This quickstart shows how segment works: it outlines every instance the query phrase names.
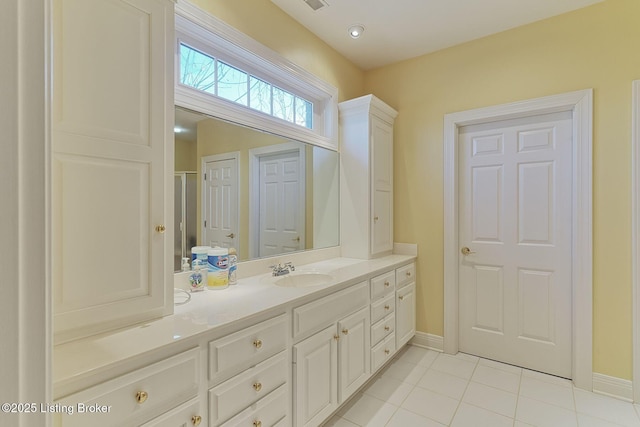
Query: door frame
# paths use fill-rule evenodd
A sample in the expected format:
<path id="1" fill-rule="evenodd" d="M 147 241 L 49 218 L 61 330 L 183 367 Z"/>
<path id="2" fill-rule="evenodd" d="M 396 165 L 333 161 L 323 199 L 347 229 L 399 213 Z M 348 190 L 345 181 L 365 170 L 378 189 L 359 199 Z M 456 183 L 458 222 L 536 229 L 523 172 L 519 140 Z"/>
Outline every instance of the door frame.
<path id="1" fill-rule="evenodd" d="M 632 290 L 633 294 L 632 303 L 633 307 L 632 311 L 633 349 L 632 363 L 633 369 L 632 375 L 633 397 L 634 402 L 640 402 L 640 286 L 640 80 L 636 80 L 632 82 L 632 154 L 632 214 Z"/>
<path id="2" fill-rule="evenodd" d="M 241 195 L 240 168 L 240 151 L 230 152 L 205 156 L 201 157 L 201 165 L 199 181 L 201 184 L 201 220 L 198 225 L 200 229 L 200 233 L 203 244 L 206 240 L 206 230 L 204 226 L 204 218 L 206 218 L 206 187 L 203 179 L 206 163 L 216 161 L 233 160 L 235 163 L 236 181 L 237 185 L 236 216 L 236 225 L 237 231 L 235 232 L 238 245 L 239 247 L 240 238 L 241 234 L 240 229 L 240 199 Z"/>
<path id="3" fill-rule="evenodd" d="M 261 157 L 290 152 L 297 152 L 299 159 L 300 189 L 301 187 L 300 200 L 300 210 L 305 210 L 304 216 L 306 220 L 306 145 L 299 142 L 288 142 L 285 143 L 256 148 L 249 150 L 249 254 L 251 258 L 259 257 L 260 219 L 260 159 Z M 306 226 L 303 225 L 301 231 L 301 240 L 306 246 Z"/>
<path id="4" fill-rule="evenodd" d="M 567 111 L 572 112 L 573 131 L 572 238 L 572 379 L 577 388 L 592 390 L 592 305 L 592 133 L 593 89 L 578 91 L 448 114 L 444 118 L 444 151 L 443 155 L 444 197 L 444 351 L 452 355 L 458 352 L 459 317 L 458 296 L 458 217 L 459 213 L 458 198 L 458 137 L 459 129 L 464 126 L 543 114 Z"/>

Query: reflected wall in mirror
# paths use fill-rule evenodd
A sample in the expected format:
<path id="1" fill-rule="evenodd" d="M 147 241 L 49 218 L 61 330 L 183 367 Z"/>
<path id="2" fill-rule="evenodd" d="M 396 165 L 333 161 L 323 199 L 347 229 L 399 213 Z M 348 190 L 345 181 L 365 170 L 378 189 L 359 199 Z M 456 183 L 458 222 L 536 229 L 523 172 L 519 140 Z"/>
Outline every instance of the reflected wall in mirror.
<path id="1" fill-rule="evenodd" d="M 337 152 L 291 140 L 224 121 L 178 107 L 175 113 L 176 131 L 175 135 L 176 213 L 174 270 L 179 271 L 182 257 L 191 258 L 190 250 L 193 245 L 235 247 L 240 261 L 304 250 L 324 248 L 339 245 L 339 157 Z M 189 183 L 194 178 L 195 186 Z"/>

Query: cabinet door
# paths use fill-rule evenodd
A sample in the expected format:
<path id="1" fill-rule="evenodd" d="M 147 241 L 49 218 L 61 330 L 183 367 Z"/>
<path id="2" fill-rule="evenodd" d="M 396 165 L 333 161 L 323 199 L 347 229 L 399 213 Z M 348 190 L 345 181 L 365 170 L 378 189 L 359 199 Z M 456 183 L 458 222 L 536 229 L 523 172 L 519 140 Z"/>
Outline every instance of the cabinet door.
<path id="1" fill-rule="evenodd" d="M 415 318 L 416 314 L 415 303 L 415 282 L 414 282 L 396 291 L 396 341 L 396 348 L 399 349 L 411 339 L 415 334 Z"/>
<path id="2" fill-rule="evenodd" d="M 141 427 L 190 427 L 205 426 L 206 424 L 199 400 L 194 399 L 169 411 L 166 413 L 142 425 Z"/>
<path id="3" fill-rule="evenodd" d="M 393 250 L 393 167 L 392 163 L 393 155 L 393 127 L 375 116 L 371 116 L 371 177 L 371 208 L 372 212 L 371 231 L 371 246 L 370 250 L 372 255 Z"/>
<path id="4" fill-rule="evenodd" d="M 170 296 L 165 297 L 165 289 L 172 286 L 171 247 L 173 233 L 167 223 L 173 196 L 171 170 L 173 162 L 173 149 L 170 142 L 173 105 L 173 2 L 164 0 L 55 0 L 53 5 L 54 67 L 52 123 L 52 207 L 54 326 L 59 339 L 66 340 L 170 313 L 173 306 Z"/>
<path id="5" fill-rule="evenodd" d="M 339 372 L 338 372 L 340 388 L 339 393 L 340 402 L 342 403 L 368 379 L 370 375 L 370 318 L 369 307 L 365 308 L 349 316 L 338 323 L 338 329 L 340 338 L 338 346 L 339 360 Z"/>
<path id="6" fill-rule="evenodd" d="M 307 426 L 317 426 L 338 407 L 338 392 L 337 382 L 338 368 L 337 343 L 339 336 L 336 332 L 335 324 L 329 327 L 294 346 L 294 392 L 295 400 L 294 404 L 296 425 L 300 427 Z"/>

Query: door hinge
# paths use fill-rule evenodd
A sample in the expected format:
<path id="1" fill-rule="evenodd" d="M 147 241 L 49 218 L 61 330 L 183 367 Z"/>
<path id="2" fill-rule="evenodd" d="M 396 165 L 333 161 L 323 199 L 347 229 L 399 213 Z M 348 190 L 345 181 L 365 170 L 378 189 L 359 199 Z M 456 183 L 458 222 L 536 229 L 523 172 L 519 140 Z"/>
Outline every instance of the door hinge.
<path id="1" fill-rule="evenodd" d="M 207 225 L 207 221 L 205 219 L 204 224 L 205 229 Z"/>
<path id="2" fill-rule="evenodd" d="M 206 181 L 207 177 L 206 173 L 204 173 L 204 181 Z"/>

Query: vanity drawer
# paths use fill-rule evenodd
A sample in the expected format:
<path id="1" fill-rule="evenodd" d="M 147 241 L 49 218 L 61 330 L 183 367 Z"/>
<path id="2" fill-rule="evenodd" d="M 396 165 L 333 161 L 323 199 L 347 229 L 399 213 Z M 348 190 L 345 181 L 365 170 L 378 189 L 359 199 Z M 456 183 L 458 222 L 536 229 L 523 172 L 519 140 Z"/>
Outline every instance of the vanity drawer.
<path id="1" fill-rule="evenodd" d="M 365 281 L 333 294 L 297 308 L 293 309 L 293 323 L 294 339 L 303 335 L 303 334 L 318 330 L 353 312 L 358 309 L 367 305 L 369 301 L 368 292 L 368 282 Z"/>
<path id="2" fill-rule="evenodd" d="M 255 426 L 268 427 L 285 426 L 289 398 L 286 385 L 282 385 L 277 389 L 266 396 L 255 404 L 247 408 L 228 421 L 221 425 L 221 427 L 257 427 Z M 210 423 L 211 427 L 216 424 Z"/>
<path id="3" fill-rule="evenodd" d="M 395 333 L 393 333 L 388 336 L 371 350 L 371 355 L 372 373 L 374 373 L 387 361 L 392 358 L 395 353 Z"/>
<path id="4" fill-rule="evenodd" d="M 194 398 L 188 402 L 170 410 L 166 413 L 144 424 L 139 427 L 151 427 L 184 426 L 202 426 L 206 425 L 202 421 L 204 418 L 201 403 L 199 398 Z"/>
<path id="5" fill-rule="evenodd" d="M 238 373 L 249 367 L 254 365 L 285 349 L 287 344 L 287 315 L 281 315 L 209 343 L 209 380 L 218 382 Z"/>
<path id="6" fill-rule="evenodd" d="M 62 405 L 70 405 L 75 409 L 73 414 L 57 413 L 54 417 L 54 425 L 61 425 L 65 427 L 83 426 L 107 426 L 138 424 L 173 407 L 197 395 L 199 386 L 200 370 L 199 348 L 195 348 L 113 379 L 57 401 Z M 80 401 L 87 407 L 93 405 L 110 407 L 105 415 L 88 412 L 82 413 L 77 409 Z"/>
<path id="7" fill-rule="evenodd" d="M 405 266 L 396 269 L 396 288 L 400 288 L 414 281 L 415 281 L 415 263 L 412 263 Z"/>
<path id="8" fill-rule="evenodd" d="M 392 293 L 384 298 L 375 302 L 371 303 L 371 323 L 373 324 L 377 322 L 386 316 L 394 312 L 395 310 L 395 293 Z"/>
<path id="9" fill-rule="evenodd" d="M 209 416 L 211 424 L 217 424 L 228 419 L 267 395 L 272 391 L 286 383 L 289 369 L 287 361 L 287 351 L 283 352 L 259 364 L 232 378 L 209 391 Z"/>
<path id="10" fill-rule="evenodd" d="M 371 279 L 371 296 L 372 300 L 377 299 L 394 291 L 395 289 L 395 284 L 396 276 L 395 271 L 390 271 L 390 272 L 377 276 Z"/>
<path id="11" fill-rule="evenodd" d="M 388 335 L 395 331 L 395 315 L 391 314 L 371 327 L 371 344 L 375 345 Z"/>

